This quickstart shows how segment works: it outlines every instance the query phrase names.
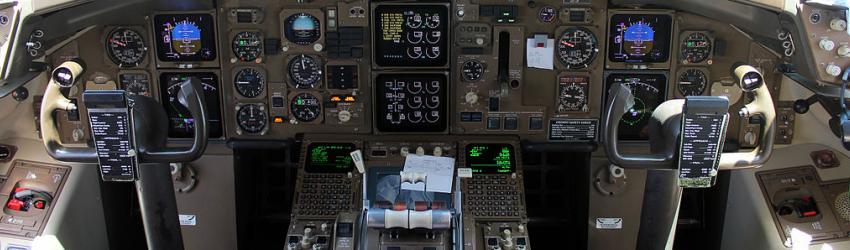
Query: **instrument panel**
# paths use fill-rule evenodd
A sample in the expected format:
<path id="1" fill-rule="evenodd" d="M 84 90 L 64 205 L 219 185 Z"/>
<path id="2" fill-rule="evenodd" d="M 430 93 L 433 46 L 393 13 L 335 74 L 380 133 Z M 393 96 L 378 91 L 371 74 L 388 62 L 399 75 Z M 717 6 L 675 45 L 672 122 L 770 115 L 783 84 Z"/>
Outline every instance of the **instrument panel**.
<path id="1" fill-rule="evenodd" d="M 752 41 L 740 31 L 720 21 L 689 13 L 658 9 L 618 9 L 603 1 L 541 1 L 529 6 L 488 0 L 461 0 L 451 3 L 428 3 L 315 0 L 308 2 L 224 1 L 218 10 L 154 12 L 122 24 L 97 27 L 52 55 L 53 61 L 70 56 L 85 59 L 92 70 L 86 72 L 87 88 L 123 88 L 131 94 L 150 96 L 162 102 L 170 117 L 170 138 L 185 138 L 191 135 L 192 121 L 173 100 L 176 90 L 168 90 L 175 82 L 196 75 L 203 83 L 211 116 L 211 138 L 281 140 L 305 133 L 346 134 L 399 134 L 518 135 L 531 142 L 596 143 L 605 94 L 610 83 L 631 84 L 642 102 L 621 125 L 622 139 L 642 141 L 647 139 L 646 118 L 664 100 L 694 95 L 729 95 L 733 109 L 743 104 L 743 93 L 735 92 L 727 69 L 735 62 L 758 62 L 769 83 L 776 82 L 779 73 L 773 70 L 782 56 Z M 59 122 L 66 123 L 63 138 L 82 140 L 89 137 L 85 123 L 71 118 Z M 735 140 L 750 130 L 752 124 L 735 119 L 731 120 L 728 139 Z"/>

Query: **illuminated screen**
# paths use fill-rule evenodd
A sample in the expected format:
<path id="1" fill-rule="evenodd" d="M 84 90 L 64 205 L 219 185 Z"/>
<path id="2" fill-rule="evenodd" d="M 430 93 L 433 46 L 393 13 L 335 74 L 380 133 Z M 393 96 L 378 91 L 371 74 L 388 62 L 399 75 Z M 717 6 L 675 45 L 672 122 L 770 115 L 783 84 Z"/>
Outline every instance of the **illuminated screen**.
<path id="1" fill-rule="evenodd" d="M 194 119 L 187 108 L 181 104 L 177 98 L 180 90 L 180 83 L 184 82 L 190 77 L 196 77 L 200 79 L 204 94 L 206 105 L 208 120 L 208 132 L 209 138 L 219 138 L 223 135 L 221 123 L 221 114 L 219 96 L 219 85 L 217 77 L 214 73 L 206 72 L 199 72 L 197 73 L 164 73 L 160 75 L 161 91 L 162 102 L 169 118 L 169 125 L 168 134 L 170 138 L 192 138 L 194 134 Z"/>
<path id="2" fill-rule="evenodd" d="M 215 22 L 211 14 L 165 14 L 163 15 L 155 15 L 154 21 L 156 35 L 157 55 L 161 61 L 172 62 L 213 61 L 216 57 L 215 32 L 214 33 Z"/>
<path id="3" fill-rule="evenodd" d="M 649 121 L 656 107 L 665 101 L 666 92 L 665 89 L 667 78 L 665 74 L 643 73 L 616 73 L 608 75 L 606 82 L 609 88 L 615 84 L 622 84 L 630 89 L 634 97 L 634 105 L 626 110 L 619 125 L 618 132 L 618 138 L 624 140 L 647 140 L 649 137 Z"/>
<path id="4" fill-rule="evenodd" d="M 445 74 L 433 73 L 424 73 L 420 74 L 381 74 L 376 77 L 375 84 L 376 96 L 381 97 L 376 100 L 376 128 L 383 132 L 436 132 L 445 131 L 448 123 L 447 112 L 448 108 L 447 93 L 447 78 Z"/>
<path id="5" fill-rule="evenodd" d="M 354 163 L 350 154 L 352 151 L 356 150 L 355 145 L 351 143 L 311 143 L 308 148 L 307 157 L 305 165 L 305 171 L 309 173 L 344 173 L 351 172 L 354 167 Z"/>
<path id="6" fill-rule="evenodd" d="M 672 18 L 670 15 L 658 14 L 616 14 L 611 17 L 609 24 L 609 30 L 608 57 L 611 62 L 640 63 L 654 63 L 667 62 L 670 53 L 670 44 L 672 25 Z"/>
<path id="7" fill-rule="evenodd" d="M 374 16 L 375 38 L 375 55 L 374 59 L 377 65 L 382 66 L 417 67 L 428 66 L 442 66 L 447 63 L 448 43 L 448 7 L 444 5 L 381 5 L 376 7 Z"/>
<path id="8" fill-rule="evenodd" d="M 515 170 L 515 156 L 513 146 L 509 144 L 468 144 L 465 149 L 466 155 L 466 167 L 471 168 L 473 173 L 513 173 Z"/>

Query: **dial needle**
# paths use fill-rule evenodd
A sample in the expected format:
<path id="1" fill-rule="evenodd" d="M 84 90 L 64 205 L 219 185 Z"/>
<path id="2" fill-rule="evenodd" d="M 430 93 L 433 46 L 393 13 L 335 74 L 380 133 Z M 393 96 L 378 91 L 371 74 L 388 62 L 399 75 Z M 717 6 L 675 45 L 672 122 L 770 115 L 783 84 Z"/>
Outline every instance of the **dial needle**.
<path id="1" fill-rule="evenodd" d="M 112 39 L 110 39 L 110 42 L 116 44 L 120 46 L 127 46 L 126 44 L 116 40 Z"/>
<path id="2" fill-rule="evenodd" d="M 563 44 L 568 46 L 571 47 L 575 47 L 575 45 L 566 41 L 562 41 Z"/>

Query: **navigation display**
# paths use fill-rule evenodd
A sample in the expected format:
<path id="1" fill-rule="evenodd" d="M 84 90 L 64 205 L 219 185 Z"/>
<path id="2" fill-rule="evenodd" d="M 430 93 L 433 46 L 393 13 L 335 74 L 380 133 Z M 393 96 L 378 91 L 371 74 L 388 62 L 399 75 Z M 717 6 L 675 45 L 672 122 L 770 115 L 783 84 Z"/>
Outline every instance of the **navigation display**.
<path id="1" fill-rule="evenodd" d="M 308 146 L 307 158 L 305 162 L 305 171 L 309 173 L 345 173 L 353 171 L 354 163 L 350 154 L 351 152 L 356 150 L 355 144 L 349 143 L 313 143 Z"/>
<path id="2" fill-rule="evenodd" d="M 195 77 L 199 78 L 204 92 L 206 104 L 208 123 L 208 129 L 209 138 L 219 138 L 223 136 L 221 118 L 221 112 L 219 96 L 219 87 L 218 78 L 214 73 L 208 72 L 186 73 L 178 73 L 164 73 L 160 75 L 161 93 L 162 102 L 165 107 L 169 120 L 169 127 L 168 136 L 171 138 L 192 138 L 194 134 L 194 120 L 188 109 L 179 102 L 177 98 L 180 88 L 179 84 L 191 77 Z"/>
<path id="3" fill-rule="evenodd" d="M 516 159 L 513 146 L 509 144 L 468 144 L 465 149 L 465 159 L 467 168 L 471 168 L 473 173 L 514 173 L 516 166 Z"/>
<path id="4" fill-rule="evenodd" d="M 429 74 L 384 74 L 378 75 L 375 81 L 376 97 L 376 127 L 383 132 L 441 132 L 446 130 L 448 124 L 447 119 L 447 78 L 445 74 L 437 73 Z"/>
<path id="5" fill-rule="evenodd" d="M 609 21 L 609 28 L 608 57 L 610 62 L 639 63 L 656 63 L 667 62 L 669 57 L 672 25 L 672 16 L 663 14 L 614 14 Z"/>
<path id="6" fill-rule="evenodd" d="M 390 67 L 434 67 L 446 65 L 448 49 L 448 7 L 444 5 L 379 5 L 374 12 L 374 25 L 375 29 L 374 38 L 375 63 L 379 66 Z"/>
<path id="7" fill-rule="evenodd" d="M 154 25 L 156 37 L 157 55 L 160 61 L 169 62 L 186 62 L 211 61 L 216 59 L 215 21 L 211 14 L 164 14 L 154 16 Z"/>
<path id="8" fill-rule="evenodd" d="M 606 83 L 609 88 L 615 84 L 622 84 L 630 89 L 634 97 L 634 105 L 626 111 L 618 127 L 619 139 L 624 140 L 647 140 L 649 137 L 649 131 L 648 122 L 651 117 L 653 112 L 658 105 L 665 101 L 667 76 L 665 74 L 647 73 L 615 73 L 607 75 Z"/>

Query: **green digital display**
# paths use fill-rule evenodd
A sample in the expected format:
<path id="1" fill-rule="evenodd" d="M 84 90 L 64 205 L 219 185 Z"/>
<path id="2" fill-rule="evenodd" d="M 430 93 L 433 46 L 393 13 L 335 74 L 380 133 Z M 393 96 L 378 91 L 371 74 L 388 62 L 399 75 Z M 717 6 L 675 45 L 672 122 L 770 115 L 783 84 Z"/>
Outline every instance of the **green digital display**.
<path id="1" fill-rule="evenodd" d="M 355 145 L 351 143 L 313 143 L 308 146 L 307 157 L 305 167 L 305 171 L 309 173 L 342 173 L 351 172 L 355 166 L 350 153 L 356 149 Z"/>
<path id="2" fill-rule="evenodd" d="M 472 169 L 472 173 L 513 173 L 515 170 L 516 160 L 513 146 L 509 144 L 468 144 L 465 149 L 465 157 L 466 167 Z"/>

